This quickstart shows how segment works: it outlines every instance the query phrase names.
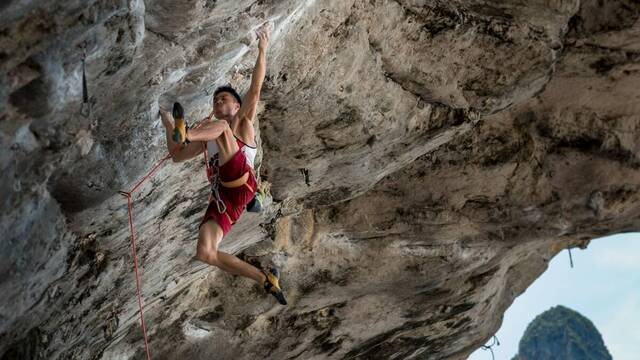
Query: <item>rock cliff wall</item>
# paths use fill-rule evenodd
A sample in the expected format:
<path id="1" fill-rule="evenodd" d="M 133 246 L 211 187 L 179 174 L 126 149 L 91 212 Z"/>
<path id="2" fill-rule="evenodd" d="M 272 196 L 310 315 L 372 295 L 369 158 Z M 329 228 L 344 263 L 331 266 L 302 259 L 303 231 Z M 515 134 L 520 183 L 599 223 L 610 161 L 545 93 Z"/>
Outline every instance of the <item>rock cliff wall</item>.
<path id="1" fill-rule="evenodd" d="M 268 20 L 274 25 L 258 122 L 260 178 L 270 189 L 267 212 L 245 215 L 221 247 L 256 262 L 279 264 L 291 305 L 278 307 L 251 282 L 221 273 L 194 260 L 197 225 L 206 206 L 208 189 L 201 159 L 167 164 L 135 194 L 134 202 L 146 319 L 154 358 L 322 358 L 396 358 L 463 359 L 496 332 L 506 307 L 546 269 L 549 260 L 565 247 L 584 246 L 595 237 L 640 229 L 638 198 L 640 141 L 640 3 L 635 0 L 579 0 L 495 1 L 475 0 L 215 1 L 26 1 L 14 0 L 0 4 L 0 123 L 1 207 L 0 354 L 25 358 L 142 358 L 144 353 L 138 321 L 125 199 L 116 191 L 127 189 L 167 152 L 157 108 L 180 100 L 193 120 L 209 114 L 212 89 L 227 82 L 245 92 L 257 51 L 249 34 Z M 88 104 L 82 104 L 83 54 L 88 82 Z"/>

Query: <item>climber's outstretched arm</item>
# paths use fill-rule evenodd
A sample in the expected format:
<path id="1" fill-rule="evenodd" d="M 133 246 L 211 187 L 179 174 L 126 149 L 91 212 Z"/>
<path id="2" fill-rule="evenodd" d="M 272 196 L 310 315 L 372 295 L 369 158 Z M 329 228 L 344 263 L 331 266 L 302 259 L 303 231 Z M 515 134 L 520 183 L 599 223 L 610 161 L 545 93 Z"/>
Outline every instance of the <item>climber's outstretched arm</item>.
<path id="1" fill-rule="evenodd" d="M 256 114 L 256 110 L 260 95 L 261 88 L 265 77 L 266 69 L 266 51 L 268 46 L 269 36 L 271 31 L 270 26 L 264 26 L 257 34 L 259 40 L 258 44 L 259 52 L 257 60 L 252 74 L 250 87 L 244 99 L 238 114 L 241 121 L 247 121 L 251 123 L 254 121 Z"/>

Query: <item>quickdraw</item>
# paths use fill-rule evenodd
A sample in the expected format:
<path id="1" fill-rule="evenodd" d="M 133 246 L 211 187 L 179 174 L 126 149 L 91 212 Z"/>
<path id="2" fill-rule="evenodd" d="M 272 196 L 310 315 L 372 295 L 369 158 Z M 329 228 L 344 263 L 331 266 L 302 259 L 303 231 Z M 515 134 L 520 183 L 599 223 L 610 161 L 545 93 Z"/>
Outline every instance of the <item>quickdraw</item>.
<path id="1" fill-rule="evenodd" d="M 216 206 L 218 210 L 221 214 L 226 212 L 227 209 L 225 204 L 222 200 L 220 196 L 219 189 L 221 183 L 219 175 L 219 163 L 218 156 L 216 156 L 210 161 L 209 166 L 210 169 L 215 169 L 215 171 L 211 170 L 207 171 L 207 173 L 213 172 L 213 174 L 210 178 L 210 180 L 212 191 L 210 195 L 210 202 L 215 201 Z"/>

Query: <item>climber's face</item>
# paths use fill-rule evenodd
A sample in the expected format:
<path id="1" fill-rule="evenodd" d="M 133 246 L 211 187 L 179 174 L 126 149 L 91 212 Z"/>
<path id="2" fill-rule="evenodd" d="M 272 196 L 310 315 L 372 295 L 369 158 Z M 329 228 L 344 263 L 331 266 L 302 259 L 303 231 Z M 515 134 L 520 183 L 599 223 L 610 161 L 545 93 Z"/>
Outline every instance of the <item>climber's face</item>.
<path id="1" fill-rule="evenodd" d="M 240 105 L 233 95 L 227 92 L 219 92 L 214 98 L 214 116 L 218 119 L 226 119 L 235 115 L 240 109 Z"/>

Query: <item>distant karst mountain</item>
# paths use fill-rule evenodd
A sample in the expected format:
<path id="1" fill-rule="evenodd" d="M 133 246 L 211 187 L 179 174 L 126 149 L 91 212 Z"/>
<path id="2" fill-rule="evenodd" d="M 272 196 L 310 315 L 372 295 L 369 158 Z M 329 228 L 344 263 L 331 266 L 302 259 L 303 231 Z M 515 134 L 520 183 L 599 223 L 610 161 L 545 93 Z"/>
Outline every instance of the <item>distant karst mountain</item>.
<path id="1" fill-rule="evenodd" d="M 512 360 L 556 360 L 560 359 L 567 360 L 611 360 L 612 358 L 605 345 L 601 335 L 591 321 L 577 312 L 560 305 L 550 309 L 539 315 L 529 324 L 519 344 L 519 352 Z"/>

